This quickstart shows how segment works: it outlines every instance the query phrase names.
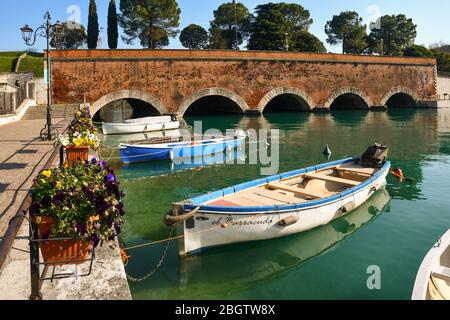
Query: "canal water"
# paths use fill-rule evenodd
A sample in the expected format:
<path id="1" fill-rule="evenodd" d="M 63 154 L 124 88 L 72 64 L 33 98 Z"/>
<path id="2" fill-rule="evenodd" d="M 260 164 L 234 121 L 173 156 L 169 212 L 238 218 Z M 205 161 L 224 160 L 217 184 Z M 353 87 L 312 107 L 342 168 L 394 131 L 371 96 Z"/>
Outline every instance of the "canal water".
<path id="1" fill-rule="evenodd" d="M 133 299 L 410 299 L 417 270 L 423 258 L 436 241 L 450 226 L 450 110 L 394 109 L 387 112 L 342 111 L 329 114 L 290 113 L 268 114 L 261 117 L 226 116 L 187 118 L 188 124 L 193 125 L 195 120 L 203 120 L 203 128 L 217 128 L 223 130 L 230 128 L 271 128 L 280 130 L 280 172 L 326 162 L 321 150 L 328 144 L 333 153 L 329 161 L 353 155 L 360 156 L 374 141 L 390 146 L 389 157 L 395 167 L 401 168 L 406 176 L 413 178 L 416 182 L 400 182 L 390 175 L 386 190 L 379 191 L 364 205 L 348 215 L 325 226 L 303 233 L 284 238 L 216 248 L 184 259 L 179 259 L 176 242 L 171 243 L 165 260 L 159 272 L 149 279 L 139 283 L 130 282 Z M 167 238 L 169 232 L 163 223 L 163 217 L 175 202 L 260 177 L 260 165 L 218 164 L 184 170 L 167 162 L 150 163 L 124 166 L 117 160 L 112 160 L 126 195 L 127 220 L 122 238 L 127 247 Z M 152 270 L 161 257 L 164 244 L 129 251 L 131 258 L 126 270 L 132 277 L 141 277 Z M 129 137 L 108 137 L 103 140 L 102 158 L 119 157 L 115 148 L 120 140 L 129 140 Z M 381 290 L 369 290 L 366 281 L 378 267 L 381 275 Z"/>

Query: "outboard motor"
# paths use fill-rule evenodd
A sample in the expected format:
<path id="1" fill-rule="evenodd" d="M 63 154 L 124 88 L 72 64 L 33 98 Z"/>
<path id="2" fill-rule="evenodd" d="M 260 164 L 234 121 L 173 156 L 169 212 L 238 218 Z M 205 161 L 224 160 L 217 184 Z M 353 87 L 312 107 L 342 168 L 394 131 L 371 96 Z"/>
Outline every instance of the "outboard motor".
<path id="1" fill-rule="evenodd" d="M 360 160 L 362 165 L 365 167 L 368 167 L 379 168 L 383 166 L 387 159 L 389 147 L 376 143 L 375 144 L 375 145 L 368 148 L 364 154 L 362 156 Z"/>

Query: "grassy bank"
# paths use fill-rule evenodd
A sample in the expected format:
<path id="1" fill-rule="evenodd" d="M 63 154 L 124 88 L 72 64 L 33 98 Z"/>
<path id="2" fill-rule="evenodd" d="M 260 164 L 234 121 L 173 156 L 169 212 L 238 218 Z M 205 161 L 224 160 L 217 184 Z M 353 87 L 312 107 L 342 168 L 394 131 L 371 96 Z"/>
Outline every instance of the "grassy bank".
<path id="1" fill-rule="evenodd" d="M 29 52 L 27 56 L 23 59 L 21 61 L 19 68 L 19 72 L 34 72 L 36 77 L 43 77 L 44 73 L 44 67 L 43 54 L 39 53 Z M 20 52 L 12 51 L 10 52 L 0 52 L 0 73 L 13 72 L 19 56 L 25 52 Z"/>

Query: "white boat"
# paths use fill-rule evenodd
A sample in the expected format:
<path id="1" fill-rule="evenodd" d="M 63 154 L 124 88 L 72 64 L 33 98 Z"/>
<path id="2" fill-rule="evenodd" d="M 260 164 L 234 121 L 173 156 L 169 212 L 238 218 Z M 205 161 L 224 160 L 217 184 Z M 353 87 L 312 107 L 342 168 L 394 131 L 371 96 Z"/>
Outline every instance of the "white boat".
<path id="1" fill-rule="evenodd" d="M 450 300 L 450 228 L 438 241 L 425 257 L 420 267 L 416 278 L 412 296 L 412 300 Z"/>
<path id="2" fill-rule="evenodd" d="M 102 123 L 103 135 L 120 134 L 127 134 L 136 133 L 151 132 L 169 130 L 177 129 L 181 126 L 179 121 L 173 121 L 171 116 L 162 116 L 160 117 L 148 117 L 144 118 L 134 119 L 127 120 L 122 123 Z"/>
<path id="3" fill-rule="evenodd" d="M 182 256 L 196 253 L 205 248 L 243 242 L 276 238 L 309 230 L 328 223 L 343 216 L 363 204 L 378 190 L 385 186 L 391 163 L 385 160 L 379 167 L 365 167 L 357 159 L 350 158 L 269 177 L 234 186 L 178 203 L 174 203 L 172 213 L 165 216 L 165 224 L 175 225 L 178 238 L 179 252 Z"/>

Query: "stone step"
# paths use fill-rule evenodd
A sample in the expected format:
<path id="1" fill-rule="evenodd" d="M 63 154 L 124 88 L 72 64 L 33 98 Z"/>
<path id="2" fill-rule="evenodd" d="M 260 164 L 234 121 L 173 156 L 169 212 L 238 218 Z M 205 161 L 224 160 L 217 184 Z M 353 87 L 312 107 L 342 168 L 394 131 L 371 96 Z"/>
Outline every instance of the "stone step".
<path id="1" fill-rule="evenodd" d="M 78 103 L 73 105 L 58 105 L 52 106 L 52 118 L 60 118 L 69 119 L 74 117 L 75 113 L 80 109 Z M 25 114 L 22 119 L 27 120 L 46 119 L 47 115 L 47 106 L 43 105 L 35 106 L 29 108 Z"/>

